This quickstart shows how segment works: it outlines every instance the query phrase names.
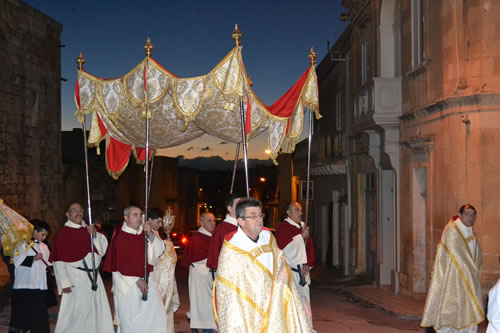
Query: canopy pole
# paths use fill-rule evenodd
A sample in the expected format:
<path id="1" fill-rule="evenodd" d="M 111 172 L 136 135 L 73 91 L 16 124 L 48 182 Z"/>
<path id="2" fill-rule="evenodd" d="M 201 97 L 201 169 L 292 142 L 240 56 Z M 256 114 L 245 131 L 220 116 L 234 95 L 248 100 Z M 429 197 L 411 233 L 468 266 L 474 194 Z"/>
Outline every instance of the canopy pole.
<path id="1" fill-rule="evenodd" d="M 150 196 L 151 190 L 151 186 L 153 175 L 154 162 L 155 152 L 153 149 L 152 152 L 151 163 L 150 174 L 148 186 L 148 199 Z"/>
<path id="2" fill-rule="evenodd" d="M 308 141 L 308 145 L 307 168 L 307 175 L 306 192 L 305 215 L 305 219 L 304 223 L 306 228 L 308 226 L 309 214 L 310 187 L 310 181 L 311 147 L 312 138 L 313 120 L 313 110 L 311 107 L 309 114 L 309 120 Z M 316 58 L 316 54 L 313 47 L 311 47 L 310 52 L 308 56 L 311 67 L 315 70 Z"/>
<path id="3" fill-rule="evenodd" d="M 311 151 L 312 131 L 312 127 L 313 117 L 312 119 L 313 110 L 311 109 L 309 113 L 309 120 L 308 141 L 308 146 L 307 167 L 307 174 L 306 193 L 305 214 L 305 227 L 309 226 L 308 225 L 309 209 L 309 203 L 310 197 L 309 199 L 310 189 L 310 169 Z"/>
<path id="4" fill-rule="evenodd" d="M 86 132 L 86 118 L 84 114 L 82 114 L 81 108 L 78 102 L 78 104 L 80 113 L 82 117 L 83 143 L 84 149 L 85 167 L 86 181 L 88 216 L 88 221 L 89 225 L 92 225 L 91 202 L 90 189 L 88 159 L 87 135 Z M 95 261 L 94 244 L 94 236 L 91 232 L 90 237 L 91 247 L 92 271 L 93 279 L 91 282 L 91 290 L 97 290 L 97 273 Z M 85 60 L 83 56 L 81 51 L 80 54 L 76 61 L 79 71 L 82 71 Z"/>
<path id="5" fill-rule="evenodd" d="M 149 180 L 150 175 L 149 172 L 149 150 L 150 128 L 150 123 L 151 113 L 149 109 L 149 104 L 147 90 L 147 76 L 146 74 L 149 66 L 149 59 L 152 55 L 152 50 L 154 47 L 149 37 L 148 37 L 146 42 L 144 46 L 146 53 L 146 62 L 144 70 L 144 96 L 145 110 L 144 114 L 146 119 L 146 131 L 145 154 L 145 199 L 144 224 L 148 221 L 149 192 L 150 181 Z M 148 258 L 148 235 L 144 231 L 144 275 L 143 277 L 146 283 L 148 283 L 148 274 L 147 270 Z M 148 297 L 147 293 L 145 291 L 142 296 L 142 301 L 147 301 Z"/>
<path id="6" fill-rule="evenodd" d="M 236 174 L 237 164 L 239 156 L 240 143 L 237 143 L 235 157 L 233 169 L 233 172 L 231 186 L 229 194 L 233 194 L 235 180 Z"/>
<path id="7" fill-rule="evenodd" d="M 148 220 L 148 211 L 149 191 L 149 187 L 150 183 L 149 178 L 149 146 L 150 124 L 150 119 L 148 115 L 149 111 L 146 101 L 146 136 L 145 159 L 145 200 L 144 222 L 145 224 Z M 147 264 L 148 258 L 147 254 L 148 252 L 148 235 L 144 231 L 144 281 L 148 282 Z M 142 300 L 147 302 L 148 296 L 145 291 L 142 295 Z"/>
<path id="8" fill-rule="evenodd" d="M 244 162 L 245 172 L 246 190 L 246 194 L 248 198 L 250 196 L 249 191 L 248 163 L 247 146 L 246 139 L 244 115 L 243 104 L 243 100 L 240 96 L 240 110 L 241 120 L 242 140 L 243 148 Z"/>

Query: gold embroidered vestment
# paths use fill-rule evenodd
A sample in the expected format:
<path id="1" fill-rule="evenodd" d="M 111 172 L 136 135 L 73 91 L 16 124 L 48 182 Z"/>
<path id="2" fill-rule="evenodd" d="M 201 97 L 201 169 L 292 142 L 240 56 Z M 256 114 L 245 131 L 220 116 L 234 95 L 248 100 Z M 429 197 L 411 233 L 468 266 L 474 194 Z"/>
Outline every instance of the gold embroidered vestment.
<path id="1" fill-rule="evenodd" d="M 256 247 L 253 251 L 247 252 L 225 240 L 220 254 L 217 278 L 215 282 L 215 293 L 216 315 L 220 332 L 312 332 L 310 327 L 293 280 L 290 269 L 280 251 L 272 234 L 269 244 L 260 248 Z M 258 261 L 257 257 L 265 252 L 273 252 L 273 274 Z"/>
<path id="2" fill-rule="evenodd" d="M 454 221 L 450 221 L 443 231 L 441 240 L 438 246 L 431 283 L 428 292 L 421 327 L 433 327 L 437 330 L 445 326 L 451 327 L 457 330 L 476 325 L 482 322 L 485 318 L 480 284 L 480 272 L 482 261 L 482 253 L 477 241 L 474 253 L 471 253 L 467 242 L 471 240 L 466 239 Z"/>

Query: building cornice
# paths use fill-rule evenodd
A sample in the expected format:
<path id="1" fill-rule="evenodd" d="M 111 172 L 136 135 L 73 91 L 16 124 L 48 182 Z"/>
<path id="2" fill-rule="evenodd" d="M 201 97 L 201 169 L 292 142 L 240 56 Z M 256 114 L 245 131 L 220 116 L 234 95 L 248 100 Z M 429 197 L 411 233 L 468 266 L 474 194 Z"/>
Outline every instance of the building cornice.
<path id="1" fill-rule="evenodd" d="M 422 114 L 427 115 L 431 115 L 456 108 L 462 109 L 458 112 L 450 112 L 446 114 L 440 114 L 440 119 L 454 114 L 467 112 L 467 109 L 472 112 L 489 111 L 493 110 L 498 111 L 500 110 L 500 94 L 474 94 L 476 95 L 458 96 L 454 96 L 439 100 L 422 108 L 417 108 L 402 115 L 400 118 L 403 122 L 409 122 L 422 117 Z M 473 110 L 469 109 L 474 106 Z"/>

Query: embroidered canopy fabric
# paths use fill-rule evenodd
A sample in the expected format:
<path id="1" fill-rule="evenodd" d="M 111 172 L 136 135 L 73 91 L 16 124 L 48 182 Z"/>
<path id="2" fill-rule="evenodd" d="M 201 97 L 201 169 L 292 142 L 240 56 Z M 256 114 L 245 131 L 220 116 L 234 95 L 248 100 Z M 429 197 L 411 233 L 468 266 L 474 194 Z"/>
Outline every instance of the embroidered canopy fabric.
<path id="1" fill-rule="evenodd" d="M 253 91 L 242 60 L 241 46 L 237 46 L 206 75 L 192 78 L 179 78 L 163 67 L 151 57 L 147 57 L 126 75 L 113 79 L 102 79 L 79 69 L 75 90 L 75 99 L 77 107 L 77 117 L 83 122 L 83 116 L 92 113 L 92 118 L 88 143 L 90 147 L 97 146 L 102 140 L 106 140 L 106 165 L 109 173 L 116 179 L 124 170 L 128 163 L 132 150 L 137 160 L 145 160 L 146 127 L 146 117 L 150 117 L 150 129 L 149 148 L 153 150 L 171 147 L 185 143 L 197 138 L 206 133 L 229 142 L 242 143 L 240 99 L 243 103 L 246 136 L 249 140 L 267 130 L 268 144 L 274 161 L 279 152 L 292 152 L 303 128 L 304 109 L 314 110 L 317 120 L 321 117 L 319 113 L 317 78 L 314 63 L 307 69 L 293 87 L 289 90 L 271 106 L 264 105 Z"/>
<path id="2" fill-rule="evenodd" d="M 13 256 L 18 254 L 16 250 L 19 244 L 24 242 L 27 248 L 29 246 L 28 242 L 32 239 L 33 227 L 28 220 L 7 205 L 0 198 L 0 240 L 3 250 L 5 256 L 13 257 Z"/>

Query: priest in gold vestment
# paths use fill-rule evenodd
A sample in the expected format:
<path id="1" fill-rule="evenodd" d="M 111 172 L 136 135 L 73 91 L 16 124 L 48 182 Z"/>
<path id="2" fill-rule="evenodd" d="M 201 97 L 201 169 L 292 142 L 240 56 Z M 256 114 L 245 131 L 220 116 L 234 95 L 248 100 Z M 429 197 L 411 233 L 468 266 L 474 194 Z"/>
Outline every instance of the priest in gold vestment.
<path id="1" fill-rule="evenodd" d="M 220 333 L 229 332 L 312 332 L 311 328 L 297 290 L 293 281 L 290 269 L 284 258 L 281 250 L 277 247 L 275 238 L 269 230 L 263 228 L 263 218 L 261 202 L 252 198 L 241 199 L 236 206 L 236 213 L 238 224 L 238 230 L 227 235 L 220 254 L 214 294 L 215 314 Z"/>
<path id="2" fill-rule="evenodd" d="M 480 283 L 480 272 L 482 260 L 482 255 L 480 247 L 472 228 L 476 217 L 476 209 L 470 205 L 463 205 L 459 211 L 459 217 L 449 222 L 444 229 L 437 251 L 430 287 L 428 291 L 421 327 L 433 327 L 438 333 L 449 332 L 477 332 L 477 325 L 485 319 Z"/>

